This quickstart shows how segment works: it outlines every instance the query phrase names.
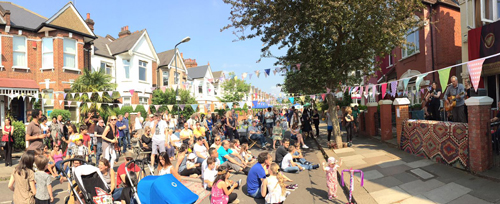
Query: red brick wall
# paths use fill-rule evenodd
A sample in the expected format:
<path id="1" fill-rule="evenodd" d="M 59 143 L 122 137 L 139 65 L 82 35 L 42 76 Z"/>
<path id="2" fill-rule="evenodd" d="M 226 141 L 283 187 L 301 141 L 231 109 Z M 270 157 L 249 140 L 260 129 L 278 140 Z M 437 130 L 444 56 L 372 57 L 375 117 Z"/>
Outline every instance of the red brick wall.
<path id="1" fill-rule="evenodd" d="M 409 119 L 409 114 L 408 105 L 399 105 L 401 106 L 396 106 L 396 110 L 397 109 L 399 108 L 400 112 L 400 118 L 399 116 L 398 118 L 396 114 L 396 120 L 397 136 L 397 144 L 400 145 L 402 129 L 402 125 L 404 121 Z"/>
<path id="2" fill-rule="evenodd" d="M 472 172 L 482 172 L 486 170 L 491 168 L 493 164 L 491 139 L 490 122 L 490 105 L 484 105 L 482 106 L 468 106 L 468 121 L 470 161 L 470 168 Z"/>
<path id="3" fill-rule="evenodd" d="M 392 114 L 391 107 L 392 109 L 392 104 L 381 104 L 380 107 L 380 118 L 381 134 L 381 138 L 383 141 L 392 139 Z"/>

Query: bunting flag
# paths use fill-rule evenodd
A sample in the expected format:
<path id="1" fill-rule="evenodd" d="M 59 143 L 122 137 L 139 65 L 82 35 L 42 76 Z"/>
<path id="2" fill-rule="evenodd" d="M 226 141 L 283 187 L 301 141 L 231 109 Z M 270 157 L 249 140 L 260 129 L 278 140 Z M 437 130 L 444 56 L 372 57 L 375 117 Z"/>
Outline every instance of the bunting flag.
<path id="1" fill-rule="evenodd" d="M 257 70 L 255 72 L 257 77 L 259 78 L 260 72 L 261 71 Z"/>
<path id="2" fill-rule="evenodd" d="M 376 85 L 373 85 L 372 88 L 373 98 L 376 98 L 377 90 Z"/>
<path id="3" fill-rule="evenodd" d="M 65 100 L 59 100 L 60 107 L 61 105 L 62 107 L 62 105 L 64 101 Z"/>
<path id="4" fill-rule="evenodd" d="M 421 94 L 424 94 L 425 90 L 423 87 L 422 89 L 420 89 Z"/>
<path id="5" fill-rule="evenodd" d="M 314 101 L 316 97 L 314 96 L 316 95 L 310 95 L 310 99 L 311 97 Z"/>
<path id="6" fill-rule="evenodd" d="M 99 98 L 102 98 L 103 92 L 97 92 L 99 96 Z"/>
<path id="7" fill-rule="evenodd" d="M 81 98 L 83 93 L 78 93 L 80 98 Z"/>
<path id="8" fill-rule="evenodd" d="M 242 75 L 242 80 L 244 80 L 247 76 L 248 75 L 245 71 Z"/>
<path id="9" fill-rule="evenodd" d="M 75 98 L 75 94 L 77 93 L 71 93 L 72 98 Z"/>
<path id="10" fill-rule="evenodd" d="M 266 78 L 270 73 L 270 69 L 265 69 L 264 72 L 265 70 Z"/>
<path id="11" fill-rule="evenodd" d="M 208 112 L 209 110 L 209 108 L 210 104 L 205 104 L 205 111 Z"/>
<path id="12" fill-rule="evenodd" d="M 119 109 L 122 109 L 123 105 L 124 104 L 118 104 Z"/>
<path id="13" fill-rule="evenodd" d="M 324 102 L 326 95 L 327 94 L 322 93 L 324 94 L 321 94 L 322 99 L 323 99 Z"/>
<path id="14" fill-rule="evenodd" d="M 365 87 L 361 86 L 360 85 L 360 90 L 359 94 L 362 95 L 363 95 L 363 88 Z"/>
<path id="15" fill-rule="evenodd" d="M 476 91 L 477 91 L 479 84 L 481 76 L 482 69 L 483 63 L 486 60 L 484 59 L 480 59 L 476 60 L 467 62 L 468 71 L 471 79 L 472 84 L 475 90 Z"/>
<path id="16" fill-rule="evenodd" d="M 293 104 L 294 102 L 294 97 L 289 97 L 290 102 Z"/>
<path id="17" fill-rule="evenodd" d="M 227 104 L 230 110 L 231 108 L 232 110 L 233 104 L 233 102 L 228 102 Z"/>
<path id="18" fill-rule="evenodd" d="M 300 96 L 301 101 L 305 102 L 305 96 Z"/>
<path id="19" fill-rule="evenodd" d="M 156 111 L 159 111 L 159 109 L 161 105 L 154 105 Z"/>
<path id="20" fill-rule="evenodd" d="M 297 69 L 300 71 L 301 64 L 296 64 Z"/>
<path id="21" fill-rule="evenodd" d="M 113 96 L 113 91 L 107 91 L 107 93 L 110 97 Z"/>
<path id="22" fill-rule="evenodd" d="M 90 99 L 92 95 L 92 92 L 87 92 L 88 99 Z"/>
<path id="23" fill-rule="evenodd" d="M 234 76 L 234 80 L 237 80 L 237 76 Z"/>
<path id="24" fill-rule="evenodd" d="M 366 99 L 368 99 L 368 94 L 365 92 L 363 95 L 365 98 Z"/>
<path id="25" fill-rule="evenodd" d="M 67 106 L 70 106 L 72 101 L 67 101 Z M 43 99 L 42 100 L 43 102 Z"/>
<path id="26" fill-rule="evenodd" d="M 96 103 L 96 109 L 100 109 L 102 104 L 103 103 Z"/>
<path id="27" fill-rule="evenodd" d="M 239 107 L 242 108 L 244 107 L 245 102 L 241 101 L 243 102 L 237 102 L 239 103 Z"/>
<path id="28" fill-rule="evenodd" d="M 405 90 L 407 90 L 407 86 L 410 80 L 410 78 L 406 78 L 404 79 L 403 80 L 403 90 L 407 91 Z"/>
<path id="29" fill-rule="evenodd" d="M 134 89 L 130 89 L 129 91 L 132 96 L 134 95 L 135 90 Z"/>
<path id="30" fill-rule="evenodd" d="M 58 99 L 59 93 L 54 93 L 55 99 Z M 23 93 L 23 95 L 24 95 L 24 94 Z"/>
<path id="31" fill-rule="evenodd" d="M 351 92 L 356 92 L 359 88 L 360 87 L 355 87 L 353 91 Z"/>
<path id="32" fill-rule="evenodd" d="M 67 93 L 64 93 L 64 98 L 62 99 L 66 99 Z"/>
<path id="33" fill-rule="evenodd" d="M 386 93 L 387 83 L 385 83 L 381 85 L 382 97 L 383 98 L 385 98 Z"/>
<path id="34" fill-rule="evenodd" d="M 366 85 L 365 90 L 365 94 L 367 94 L 368 96 L 369 92 L 369 85 Z"/>
<path id="35" fill-rule="evenodd" d="M 179 104 L 179 106 L 183 112 L 185 105 L 186 104 Z"/>
<path id="36" fill-rule="evenodd" d="M 137 104 L 133 104 L 131 105 L 132 107 L 132 111 L 136 111 L 135 110 L 137 106 Z"/>
<path id="37" fill-rule="evenodd" d="M 82 102 L 78 101 L 77 102 L 77 107 L 81 107 L 80 106 Z"/>
<path id="38" fill-rule="evenodd" d="M 439 78 L 443 93 L 446 90 L 449 78 L 450 70 L 451 72 L 451 68 L 452 67 L 438 70 Z"/>
<path id="39" fill-rule="evenodd" d="M 148 112 L 149 110 L 150 105 L 144 105 L 145 111 Z"/>
<path id="40" fill-rule="evenodd" d="M 191 106 L 195 113 L 196 111 L 197 113 L 198 104 L 191 104 Z"/>
<path id="41" fill-rule="evenodd" d="M 87 102 L 86 104 L 88 109 L 89 108 L 90 108 L 92 103 L 91 102 Z"/>
<path id="42" fill-rule="evenodd" d="M 172 111 L 173 107 L 173 105 L 167 105 L 168 110 L 171 111 Z M 156 111 L 159 111 L 159 106 L 161 105 L 155 105 Z"/>
<path id="43" fill-rule="evenodd" d="M 251 72 L 249 75 L 249 79 L 251 79 L 253 74 Z"/>
<path id="44" fill-rule="evenodd" d="M 395 81 L 392 81 L 391 84 L 391 89 L 392 97 L 395 97 L 396 96 L 397 88 L 397 83 L 399 82 Z"/>
<path id="45" fill-rule="evenodd" d="M 344 86 L 343 89 L 342 93 L 345 93 L 347 88 L 348 87 Z"/>
<path id="46" fill-rule="evenodd" d="M 420 87 L 420 85 L 424 77 L 428 75 L 428 73 L 426 73 L 418 75 L 416 80 L 415 84 L 417 91 Z"/>

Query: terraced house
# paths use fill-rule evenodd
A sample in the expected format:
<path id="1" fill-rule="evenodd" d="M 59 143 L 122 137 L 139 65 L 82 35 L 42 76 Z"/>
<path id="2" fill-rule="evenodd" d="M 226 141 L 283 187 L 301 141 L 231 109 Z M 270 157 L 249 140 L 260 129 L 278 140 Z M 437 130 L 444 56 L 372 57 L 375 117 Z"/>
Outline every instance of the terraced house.
<path id="1" fill-rule="evenodd" d="M 69 2 L 50 18 L 42 16 L 22 6 L 7 2 L 0 2 L 0 52 L 1 56 L 0 67 L 0 121 L 4 122 L 6 115 L 10 114 L 20 121 L 27 121 L 27 113 L 31 108 L 35 99 L 29 97 L 43 93 L 42 107 L 46 114 L 55 108 L 60 109 L 65 108 L 58 101 L 64 99 L 64 90 L 69 90 L 72 82 L 81 75 L 84 69 L 89 68 L 91 42 L 96 38 L 91 27 L 87 24 L 73 4 Z M 77 112 L 76 107 L 71 107 L 70 111 Z"/>

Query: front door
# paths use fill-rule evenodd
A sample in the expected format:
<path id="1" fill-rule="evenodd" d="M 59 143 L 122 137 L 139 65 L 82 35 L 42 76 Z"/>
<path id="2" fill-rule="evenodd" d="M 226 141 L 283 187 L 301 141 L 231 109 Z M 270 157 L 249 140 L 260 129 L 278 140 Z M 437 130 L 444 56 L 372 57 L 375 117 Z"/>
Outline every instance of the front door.
<path id="1" fill-rule="evenodd" d="M 20 97 L 19 99 L 16 97 L 12 99 L 11 104 L 11 111 L 10 111 L 12 116 L 15 120 L 22 121 L 24 124 L 25 120 L 25 107 L 24 100 Z"/>

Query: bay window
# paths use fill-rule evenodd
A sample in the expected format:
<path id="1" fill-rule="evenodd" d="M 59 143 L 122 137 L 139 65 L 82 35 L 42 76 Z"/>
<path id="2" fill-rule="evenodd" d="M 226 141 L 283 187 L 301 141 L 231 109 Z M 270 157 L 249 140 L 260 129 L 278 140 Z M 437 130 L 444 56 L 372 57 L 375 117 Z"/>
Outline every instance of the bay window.
<path id="1" fill-rule="evenodd" d="M 148 99 L 150 98 L 146 97 L 139 97 L 139 104 L 142 105 L 148 105 Z"/>
<path id="2" fill-rule="evenodd" d="M 406 36 L 405 37 L 406 41 L 406 45 L 405 45 L 401 48 L 402 50 L 402 58 L 406 58 L 406 57 L 410 56 L 419 52 L 419 32 L 418 28 L 414 28 L 414 29 L 409 30 Z"/>
<path id="3" fill-rule="evenodd" d="M 70 39 L 64 39 L 63 42 L 63 67 L 66 68 L 70 68 L 77 69 L 76 58 L 76 40 Z"/>
<path id="4" fill-rule="evenodd" d="M 13 66 L 16 67 L 21 67 L 26 68 L 27 66 L 27 46 L 26 37 L 20 36 L 14 36 L 13 39 Z"/>
<path id="5" fill-rule="evenodd" d="M 163 81 L 163 86 L 168 86 L 169 82 L 168 84 L 169 80 L 169 71 L 163 71 L 162 77 Z"/>

